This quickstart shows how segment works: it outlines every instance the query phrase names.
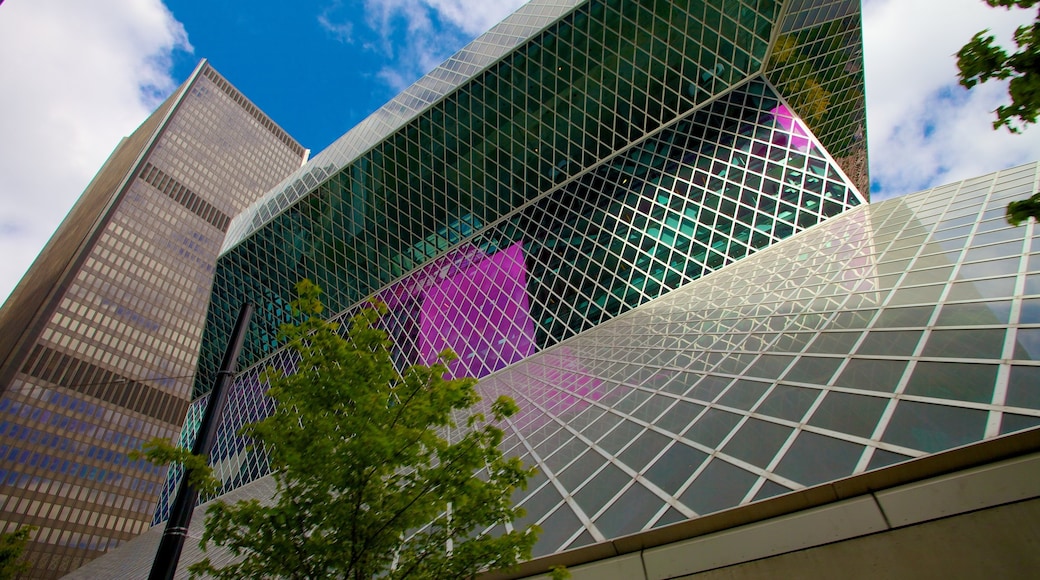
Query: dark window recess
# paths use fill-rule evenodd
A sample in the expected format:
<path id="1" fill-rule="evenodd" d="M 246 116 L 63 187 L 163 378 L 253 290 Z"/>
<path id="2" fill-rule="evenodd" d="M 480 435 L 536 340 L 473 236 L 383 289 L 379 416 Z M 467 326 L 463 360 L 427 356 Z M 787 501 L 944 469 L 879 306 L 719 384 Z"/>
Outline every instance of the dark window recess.
<path id="1" fill-rule="evenodd" d="M 149 163 L 145 163 L 139 174 L 140 178 L 168 196 L 173 200 L 205 220 L 221 231 L 226 233 L 231 218 L 177 181 Z M 164 181 L 166 181 L 165 187 L 161 187 Z"/>
<path id="2" fill-rule="evenodd" d="M 184 419 L 189 402 L 178 398 L 156 387 L 107 371 L 88 362 L 55 351 L 37 344 L 23 367 L 23 372 L 37 379 L 59 385 L 72 391 L 84 394 L 170 424 L 179 425 Z M 53 364 L 35 364 L 43 360 L 49 360 Z"/>

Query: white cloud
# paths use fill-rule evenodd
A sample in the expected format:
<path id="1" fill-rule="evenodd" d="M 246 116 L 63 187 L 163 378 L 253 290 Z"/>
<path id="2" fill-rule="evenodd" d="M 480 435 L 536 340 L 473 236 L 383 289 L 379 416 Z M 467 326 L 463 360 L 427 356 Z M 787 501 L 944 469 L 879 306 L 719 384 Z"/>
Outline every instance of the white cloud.
<path id="1" fill-rule="evenodd" d="M 1035 160 L 1040 156 L 1040 127 L 1031 127 L 1019 135 L 992 130 L 993 110 L 1008 100 L 1005 87 L 993 81 L 968 91 L 957 85 L 955 53 L 980 30 L 988 27 L 1008 48 L 1013 48 L 1010 38 L 1016 26 L 1032 21 L 1035 11 L 990 8 L 981 0 L 944 0 L 940 6 L 933 0 L 866 0 L 864 7 L 868 129 L 872 180 L 882 188 L 873 195 L 874 200 L 899 195 Z"/>
<path id="2" fill-rule="evenodd" d="M 353 42 L 353 24 L 345 14 L 346 10 L 344 9 L 340 0 L 336 0 L 322 10 L 317 19 L 320 26 L 340 42 L 349 43 Z"/>
<path id="3" fill-rule="evenodd" d="M 383 69 L 377 75 L 396 92 L 402 90 L 438 65 L 468 40 L 487 30 L 513 12 L 528 0 L 365 0 L 368 25 L 381 37 L 376 47 L 391 60 Z"/>
<path id="4" fill-rule="evenodd" d="M 0 6 L 0 122 L 0 256 L 0 299 L 6 297 L 121 137 L 130 134 L 176 85 L 170 75 L 172 50 L 190 50 L 186 34 L 160 0 L 11 0 Z"/>

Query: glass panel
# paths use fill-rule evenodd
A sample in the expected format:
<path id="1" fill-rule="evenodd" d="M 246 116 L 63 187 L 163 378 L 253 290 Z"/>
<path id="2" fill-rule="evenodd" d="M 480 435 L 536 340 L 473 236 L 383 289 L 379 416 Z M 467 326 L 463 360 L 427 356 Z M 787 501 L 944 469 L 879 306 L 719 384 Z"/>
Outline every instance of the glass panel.
<path id="1" fill-rule="evenodd" d="M 710 408 L 683 436 L 711 448 L 716 447 L 732 430 L 741 417 L 733 413 Z"/>
<path id="2" fill-rule="evenodd" d="M 664 415 L 655 423 L 656 426 L 678 433 L 682 432 L 705 407 L 684 401 L 679 401 Z"/>
<path id="3" fill-rule="evenodd" d="M 788 381 L 815 384 L 827 384 L 835 371 L 843 361 L 843 359 L 837 358 L 827 358 L 802 356 L 785 376 L 783 380 Z"/>
<path id="4" fill-rule="evenodd" d="M 1007 387 L 1006 404 L 1010 406 L 1036 409 L 1040 409 L 1040 367 L 1015 365 L 1011 369 Z"/>
<path id="5" fill-rule="evenodd" d="M 868 464 L 867 470 L 872 470 L 877 469 L 912 459 L 912 457 L 899 454 L 880 449 L 875 449 L 872 457 Z"/>
<path id="6" fill-rule="evenodd" d="M 777 378 L 794 357 L 790 356 L 776 355 L 763 355 L 746 371 L 746 375 L 760 378 L 773 379 Z"/>
<path id="7" fill-rule="evenodd" d="M 1032 428 L 1040 425 L 1040 417 L 1032 416 L 1019 415 L 1008 413 L 1004 413 L 1002 419 L 1000 434 L 1005 434 Z"/>
<path id="8" fill-rule="evenodd" d="M 953 301 L 1003 298 L 1010 297 L 1014 294 L 1014 277 L 953 283 L 946 300 Z"/>
<path id="9" fill-rule="evenodd" d="M 665 491 L 673 494 L 691 477 L 696 469 L 707 459 L 708 455 L 680 442 L 676 442 L 647 470 L 644 476 Z"/>
<path id="10" fill-rule="evenodd" d="M 900 380 L 907 365 L 907 361 L 878 360 L 870 359 L 851 359 L 835 382 L 836 386 L 875 391 L 894 392 Z"/>
<path id="11" fill-rule="evenodd" d="M 866 337 L 857 350 L 857 354 L 872 355 L 882 355 L 909 356 L 913 354 L 923 332 L 919 331 L 871 331 Z"/>
<path id="12" fill-rule="evenodd" d="M 1021 360 L 1040 360 L 1040 329 L 1036 328 L 1024 329 L 1026 328 L 1019 328 L 1015 336 L 1015 341 L 1014 358 Z"/>
<path id="13" fill-rule="evenodd" d="M 713 401 L 724 388 L 730 383 L 732 379 L 721 377 L 707 376 L 691 389 L 687 396 L 696 399 L 707 402 Z"/>
<path id="14" fill-rule="evenodd" d="M 995 385 L 998 366 L 981 364 L 934 362 L 921 361 L 917 364 L 906 387 L 906 393 L 930 397 L 987 403 L 991 401 Z"/>
<path id="15" fill-rule="evenodd" d="M 793 444 L 776 468 L 776 473 L 808 486 L 845 477 L 851 475 L 865 447 L 856 444 L 804 431 L 799 433 Z"/>
<path id="16" fill-rule="evenodd" d="M 769 480 L 766 480 L 763 484 L 759 491 L 752 500 L 754 501 L 758 501 L 793 491 L 791 489 Z"/>
<path id="17" fill-rule="evenodd" d="M 852 347 L 859 338 L 861 333 L 859 332 L 831 332 L 820 334 L 806 352 L 832 354 L 847 354 L 851 352 Z"/>
<path id="18" fill-rule="evenodd" d="M 988 413 L 984 411 L 935 405 L 910 401 L 899 402 L 882 439 L 885 442 L 927 452 L 935 452 L 981 440 L 984 434 Z"/>
<path id="19" fill-rule="evenodd" d="M 757 413 L 793 421 L 801 421 L 805 414 L 821 391 L 811 389 L 782 385 L 777 385 L 756 410 Z"/>
<path id="20" fill-rule="evenodd" d="M 672 440 L 654 431 L 647 430 L 623 452 L 617 458 L 637 472 L 641 471 L 646 464 L 651 460 Z"/>
<path id="21" fill-rule="evenodd" d="M 632 479 L 620 469 L 612 464 L 607 464 L 604 469 L 579 491 L 573 494 L 574 499 L 586 514 L 595 514 Z"/>
<path id="22" fill-rule="evenodd" d="M 933 311 L 934 307 L 930 306 L 916 306 L 918 307 L 898 308 L 886 308 L 881 314 L 875 324 L 875 327 L 882 328 L 907 327 L 922 327 L 926 325 Z"/>
<path id="23" fill-rule="evenodd" d="M 1040 323 L 1040 299 L 1022 299 L 1021 309 L 1019 317 L 1019 323 L 1024 324 L 1033 324 Z"/>
<path id="24" fill-rule="evenodd" d="M 609 453 L 615 454 L 638 434 L 643 430 L 643 427 L 630 421 L 625 421 L 612 431 L 601 440 L 598 445 Z"/>
<path id="25" fill-rule="evenodd" d="M 922 352 L 923 356 L 959 358 L 1000 358 L 1003 349 L 1005 329 L 972 329 L 970 330 L 936 330 L 931 333 Z"/>
<path id="26" fill-rule="evenodd" d="M 596 526 L 609 538 L 613 538 L 639 531 L 644 528 L 650 519 L 664 506 L 665 502 L 641 485 L 635 483 L 619 497 L 614 504 L 595 520 Z"/>
<path id="27" fill-rule="evenodd" d="M 749 418 L 736 434 L 724 447 L 723 451 L 733 456 L 763 468 L 769 464 L 792 431 L 791 428 L 762 420 Z"/>
<path id="28" fill-rule="evenodd" d="M 606 460 L 605 458 L 594 450 L 589 450 L 579 459 L 570 465 L 563 471 L 557 475 L 557 479 L 562 483 L 565 488 L 571 490 L 575 489 L 591 476 Z"/>
<path id="29" fill-rule="evenodd" d="M 992 302 L 963 304 L 948 304 L 943 307 L 935 324 L 941 326 L 988 325 L 1007 324 L 1010 317 L 1011 301 L 996 301 Z"/>
<path id="30" fill-rule="evenodd" d="M 559 549 L 564 542 L 583 528 L 578 518 L 565 503 L 540 525 L 542 532 L 539 536 L 537 543 L 532 551 L 532 556 L 536 557 L 553 553 Z"/>
<path id="31" fill-rule="evenodd" d="M 744 410 L 750 410 L 758 401 L 770 385 L 769 383 L 748 380 L 742 379 L 738 379 L 726 392 L 718 401 L 718 404 L 738 408 Z"/>
<path id="32" fill-rule="evenodd" d="M 683 494 L 679 498 L 683 503 L 701 515 L 703 515 L 738 505 L 759 477 L 717 458 L 712 461 Z"/>
<path id="33" fill-rule="evenodd" d="M 888 404 L 889 399 L 885 398 L 856 395 L 838 392 L 829 392 L 811 417 L 809 424 L 836 431 L 869 438 L 877 425 L 882 413 Z"/>

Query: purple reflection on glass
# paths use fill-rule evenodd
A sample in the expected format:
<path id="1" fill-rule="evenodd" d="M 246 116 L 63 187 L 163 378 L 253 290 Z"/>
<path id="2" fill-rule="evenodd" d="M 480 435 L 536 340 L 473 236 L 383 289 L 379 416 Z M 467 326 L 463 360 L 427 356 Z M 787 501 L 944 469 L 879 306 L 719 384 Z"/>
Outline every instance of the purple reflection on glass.
<path id="1" fill-rule="evenodd" d="M 810 134 L 801 121 L 797 119 L 791 111 L 785 105 L 779 105 L 770 110 L 775 120 L 783 129 L 789 133 L 789 141 L 788 145 L 793 149 L 803 152 L 807 152 L 811 145 Z"/>
<path id="2" fill-rule="evenodd" d="M 450 347 L 460 357 L 449 366 L 449 375 L 482 377 L 535 353 L 534 328 L 526 292 L 526 272 L 521 242 L 517 243 L 443 279 L 424 290 L 420 308 L 421 318 L 419 348 L 422 361 L 431 363 L 440 351 Z"/>

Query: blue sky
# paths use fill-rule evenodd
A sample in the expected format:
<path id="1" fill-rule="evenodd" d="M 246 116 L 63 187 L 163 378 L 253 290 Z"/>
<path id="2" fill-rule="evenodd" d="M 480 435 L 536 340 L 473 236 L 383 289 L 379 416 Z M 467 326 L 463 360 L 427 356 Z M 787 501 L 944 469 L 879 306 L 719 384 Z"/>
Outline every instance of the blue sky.
<path id="1" fill-rule="evenodd" d="M 109 153 L 204 57 L 314 155 L 395 94 L 521 4 L 523 0 L 296 0 L 292 2 L 228 0 L 8 0 L 0 4 L 0 154 L 0 297 L 6 297 Z M 989 27 L 1006 40 L 1016 25 L 1032 20 L 1033 11 L 990 9 L 980 0 L 864 0 L 864 23 L 871 172 L 875 199 L 894 196 L 1040 158 L 1040 127 L 1017 137 L 990 129 L 991 111 L 1005 99 L 1004 89 L 997 85 L 967 92 L 956 86 L 953 53 L 979 29 Z"/>

